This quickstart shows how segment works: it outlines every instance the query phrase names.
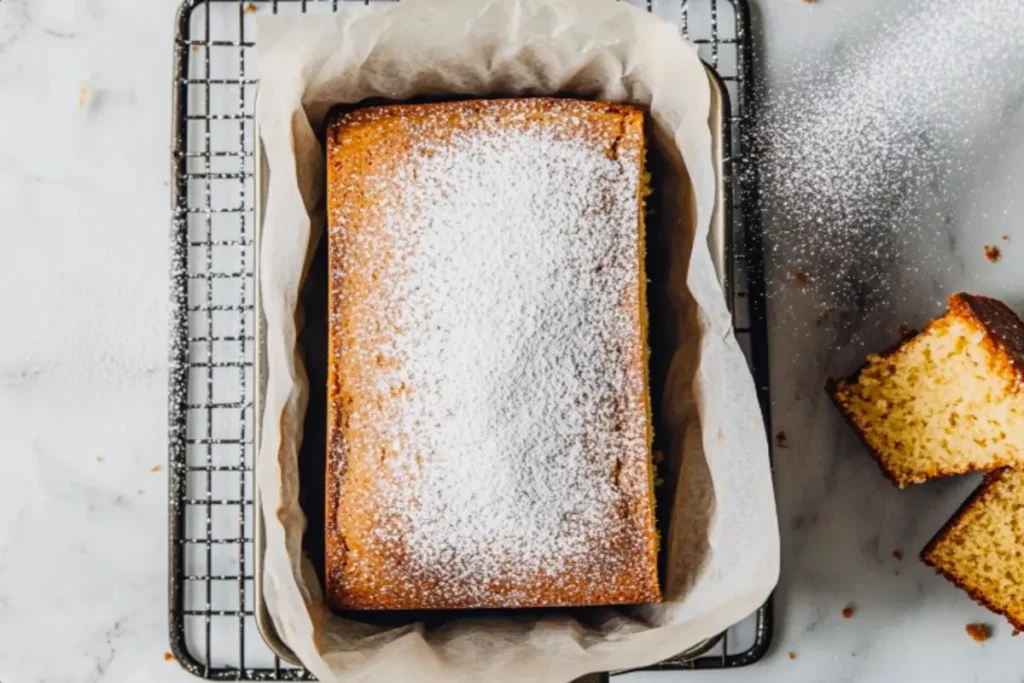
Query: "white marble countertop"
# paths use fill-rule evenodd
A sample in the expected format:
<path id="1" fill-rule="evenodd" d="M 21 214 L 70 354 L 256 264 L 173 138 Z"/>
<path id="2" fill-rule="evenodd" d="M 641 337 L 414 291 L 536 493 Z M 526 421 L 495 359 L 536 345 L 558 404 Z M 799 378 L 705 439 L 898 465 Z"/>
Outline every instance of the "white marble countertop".
<path id="1" fill-rule="evenodd" d="M 167 562 L 166 451 L 168 212 L 171 44 L 176 0 L 0 0 L 0 297 L 0 597 L 0 678 L 4 683 L 186 681 L 190 676 L 167 660 Z M 915 560 L 920 549 L 977 481 L 969 478 L 898 491 L 888 485 L 820 391 L 827 374 L 851 371 L 864 351 L 893 341 L 900 323 L 913 325 L 940 311 L 944 297 L 959 288 L 994 295 L 1024 308 L 1024 289 L 1017 268 L 1024 268 L 1024 70 L 1007 73 L 990 94 L 992 116 L 957 122 L 958 145 L 945 150 L 947 157 L 964 160 L 958 176 L 941 180 L 922 224 L 938 227 L 914 232 L 882 255 L 891 296 L 831 300 L 820 282 L 857 274 L 857 260 L 827 273 L 806 262 L 811 284 L 797 287 L 791 270 L 805 247 L 784 216 L 768 223 L 774 429 L 786 432 L 786 447 L 776 450 L 776 476 L 784 553 L 774 647 L 762 664 L 732 672 L 633 674 L 624 680 L 867 682 L 905 680 L 1015 682 L 1024 677 L 1024 638 L 1013 640 L 1009 628 Z M 794 74 L 870 43 L 894 16 L 885 0 L 762 0 L 758 5 L 769 90 L 792 83 Z M 979 645 L 965 636 L 964 625 L 978 621 L 994 626 L 993 639 Z M 993 265 L 984 256 L 985 244 L 1001 244 L 1004 258 Z"/>

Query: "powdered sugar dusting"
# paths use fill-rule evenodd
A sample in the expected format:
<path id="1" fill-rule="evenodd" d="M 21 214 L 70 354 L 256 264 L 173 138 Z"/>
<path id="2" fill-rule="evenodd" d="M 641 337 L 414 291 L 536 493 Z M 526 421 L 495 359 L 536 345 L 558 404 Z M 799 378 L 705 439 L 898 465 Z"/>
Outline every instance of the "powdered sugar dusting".
<path id="1" fill-rule="evenodd" d="M 375 403 L 357 401 L 350 414 L 341 460 L 355 452 L 383 452 L 374 494 L 381 515 L 370 534 L 375 551 L 402 557 L 402 577 L 429 585 L 451 605 L 515 604 L 532 598 L 516 586 L 605 562 L 623 564 L 623 535 L 632 554 L 644 554 L 643 520 L 630 519 L 630 501 L 647 495 L 648 428 L 640 318 L 638 204 L 641 158 L 638 143 L 594 145 L 583 118 L 565 117 L 557 128 L 534 118 L 531 104 L 507 105 L 503 116 L 461 121 L 441 135 L 434 117 L 402 123 L 413 144 L 406 162 L 368 182 L 377 189 L 371 213 L 381 231 L 364 231 L 337 215 L 331 232 L 347 242 L 336 276 L 349 283 L 356 272 L 372 272 L 373 296 L 340 294 L 343 302 L 362 320 L 373 319 L 386 330 L 378 335 L 356 333 L 360 343 L 339 353 L 374 354 L 371 392 L 379 398 Z M 378 583 L 380 591 L 406 590 L 385 572 Z M 347 562 L 358 566 L 360 551 L 349 548 Z"/>
<path id="2" fill-rule="evenodd" d="M 767 108 L 760 126 L 763 190 L 769 221 L 766 237 L 783 269 L 775 284 L 792 287 L 794 272 L 807 272 L 811 286 L 798 282 L 807 293 L 816 293 L 828 310 L 886 308 L 898 304 L 903 296 L 919 301 L 912 287 L 926 287 L 943 271 L 959 267 L 950 260 L 958 237 L 949 227 L 956 224 L 958 207 L 971 203 L 963 188 L 994 165 L 982 150 L 993 141 L 974 137 L 1019 110 L 1019 74 L 1024 66 L 1024 4 L 1017 0 L 914 0 L 886 15 L 873 40 L 828 54 L 827 59 L 806 59 L 785 82 L 767 95 Z M 981 245 L 969 245 L 972 253 L 981 253 Z M 947 248 L 931 250 L 928 245 L 943 245 Z"/>

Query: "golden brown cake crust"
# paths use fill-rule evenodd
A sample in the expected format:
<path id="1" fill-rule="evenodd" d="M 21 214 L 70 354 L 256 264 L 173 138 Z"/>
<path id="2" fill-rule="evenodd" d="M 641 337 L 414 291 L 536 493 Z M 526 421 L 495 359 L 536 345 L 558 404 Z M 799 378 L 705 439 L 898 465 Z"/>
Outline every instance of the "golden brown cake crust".
<path id="1" fill-rule="evenodd" d="M 1014 471 L 1010 468 L 1004 468 L 987 474 L 982 482 L 957 510 L 947 522 L 924 547 L 920 554 L 921 560 L 946 579 L 969 595 L 971 599 L 995 613 L 1003 616 L 1019 631 L 1024 631 L 1024 617 L 1014 616 L 1009 611 L 998 605 L 987 595 L 967 585 L 962 578 L 946 570 L 935 555 L 936 549 L 942 544 L 949 541 L 952 533 L 964 520 L 966 515 L 977 507 L 984 507 L 994 487 Z"/>
<path id="2" fill-rule="evenodd" d="M 984 332 L 985 338 L 983 343 L 989 350 L 994 362 L 993 370 L 1010 383 L 1019 384 L 1024 383 L 1024 324 L 1014 311 L 1000 301 L 987 297 L 962 293 L 957 293 L 950 297 L 950 310 L 960 318 L 974 321 L 978 329 Z"/>
<path id="3" fill-rule="evenodd" d="M 926 334 L 949 326 L 954 319 L 964 323 L 983 335 L 981 343 L 990 360 L 990 373 L 1005 379 L 1010 391 L 1019 392 L 1024 384 L 1024 323 L 1006 304 L 992 298 L 964 293 L 955 293 L 949 297 L 947 313 L 940 318 L 929 321 L 921 332 L 903 340 L 888 350 L 872 355 L 880 359 L 890 358 L 914 344 Z M 876 462 L 884 475 L 898 487 L 905 488 L 909 483 L 887 467 L 884 458 L 852 417 L 848 407 L 840 395 L 842 388 L 856 384 L 869 363 L 865 363 L 858 371 L 845 380 L 827 379 L 825 390 L 838 410 L 842 413 Z M 967 466 L 955 471 L 935 471 L 928 479 L 986 471 L 993 469 Z M 1013 463 L 1008 460 L 995 465 L 999 468 Z"/>
<path id="4" fill-rule="evenodd" d="M 643 111 L 626 105 L 560 99 L 476 100 L 422 105 L 393 105 L 342 112 L 330 118 L 327 131 L 329 262 L 328 455 L 326 472 L 326 600 L 334 609 L 431 609 L 650 603 L 661 599 L 657 580 L 657 536 L 654 526 L 642 250 Z M 493 275 L 523 281 L 495 309 L 530 307 L 536 298 L 549 308 L 557 302 L 542 291 L 527 295 L 536 276 L 569 295 L 593 298 L 593 320 L 570 320 L 600 338 L 589 345 L 579 341 L 579 330 L 553 336 L 541 314 L 474 325 L 477 315 L 488 315 L 480 297 L 508 286 Z M 563 388 L 563 398 L 549 396 L 552 378 L 560 376 L 560 367 L 531 377 L 546 393 L 531 395 L 530 377 L 507 380 L 565 346 L 585 350 L 566 362 L 580 363 L 577 375 L 611 378 Z M 522 241 L 516 225 L 450 263 L 450 253 L 481 236 L 468 227 L 478 216 L 465 208 L 479 208 L 481 219 L 503 224 L 490 193 L 509 203 L 509 210 L 523 212 Z M 440 362 L 471 395 L 482 369 L 493 374 L 496 395 L 466 406 L 437 371 Z M 479 448 L 454 454 L 464 459 L 479 458 L 479 483 L 471 478 L 473 469 L 452 470 L 452 445 L 465 445 L 468 430 L 481 419 L 493 419 L 492 432 L 480 432 Z M 560 230 L 587 233 L 580 246 L 607 241 L 607 254 L 583 269 Z M 487 333 L 487 324 L 504 325 L 509 338 L 494 340 L 510 357 L 489 358 L 486 345 L 475 345 L 473 335 Z M 489 252 L 490 241 L 513 261 L 548 263 L 548 268 L 524 273 L 504 269 L 503 257 Z M 535 237 L 530 218 L 553 215 L 533 258 L 521 259 Z M 572 422 L 573 402 L 592 423 L 573 437 L 558 431 Z M 452 346 L 481 353 L 480 367 L 452 353 Z M 510 442 L 526 450 L 509 458 Z M 587 367 L 596 353 L 606 364 Z M 447 236 L 437 228 L 442 222 L 456 237 Z M 601 235 L 596 230 L 620 231 L 623 234 Z M 488 510 L 469 518 L 465 510 Z M 482 542 L 484 532 L 492 533 L 491 543 Z"/>

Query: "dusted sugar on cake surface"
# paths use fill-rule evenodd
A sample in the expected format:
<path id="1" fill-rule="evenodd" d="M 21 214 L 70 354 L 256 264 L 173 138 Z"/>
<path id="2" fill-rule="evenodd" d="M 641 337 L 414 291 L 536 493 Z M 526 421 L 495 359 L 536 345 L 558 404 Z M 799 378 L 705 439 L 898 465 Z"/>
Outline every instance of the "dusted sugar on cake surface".
<path id="1" fill-rule="evenodd" d="M 988 475 L 981 486 L 922 552 L 922 560 L 969 594 L 972 598 L 995 612 L 1006 616 L 1016 629 L 1024 630 L 1024 472 L 1006 468 Z"/>
<path id="2" fill-rule="evenodd" d="M 891 353 L 869 355 L 866 364 L 853 379 L 831 383 L 829 390 L 836 404 L 856 429 L 892 480 L 901 487 L 935 478 L 975 471 L 988 471 L 1012 464 L 1024 465 L 1024 324 L 1008 307 L 994 299 L 966 294 L 953 294 L 946 315 L 928 324 L 924 330 Z"/>
<path id="3" fill-rule="evenodd" d="M 329 605 L 349 609 L 417 609 L 617 604 L 659 601 L 647 369 L 643 212 L 645 146 L 642 110 L 624 105 L 541 98 L 372 107 L 344 112 L 330 119 L 327 136 L 329 245 L 329 398 L 325 576 Z"/>

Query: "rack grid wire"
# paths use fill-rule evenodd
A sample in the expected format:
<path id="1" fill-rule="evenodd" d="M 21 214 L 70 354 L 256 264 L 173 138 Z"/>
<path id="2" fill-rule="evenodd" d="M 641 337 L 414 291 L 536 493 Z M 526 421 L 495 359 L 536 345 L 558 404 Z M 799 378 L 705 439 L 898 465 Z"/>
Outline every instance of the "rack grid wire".
<path id="1" fill-rule="evenodd" d="M 309 673 L 280 660 L 263 642 L 255 624 L 253 434 L 255 315 L 254 305 L 255 139 L 253 115 L 258 72 L 254 54 L 255 18 L 262 14 L 333 12 L 346 3 L 392 0 L 186 0 L 179 9 L 174 47 L 174 126 L 172 144 L 172 293 L 173 305 L 169 415 L 169 618 L 171 651 L 190 673 L 212 680 L 313 680 Z M 724 81 L 730 100 L 729 127 L 733 132 L 726 157 L 726 181 L 731 189 L 731 222 L 726 259 L 736 334 L 750 361 L 766 421 L 768 416 L 768 380 L 761 236 L 756 207 L 756 170 L 749 158 L 754 101 L 749 10 L 744 0 L 629 0 L 677 25 Z M 720 636 L 712 648 L 693 660 L 667 660 L 653 669 L 702 669 L 744 666 L 760 659 L 769 647 L 772 630 L 771 599 L 758 611 Z"/>

